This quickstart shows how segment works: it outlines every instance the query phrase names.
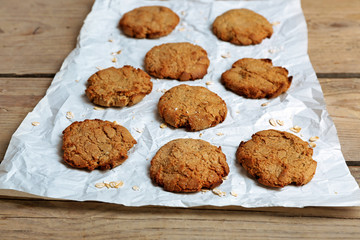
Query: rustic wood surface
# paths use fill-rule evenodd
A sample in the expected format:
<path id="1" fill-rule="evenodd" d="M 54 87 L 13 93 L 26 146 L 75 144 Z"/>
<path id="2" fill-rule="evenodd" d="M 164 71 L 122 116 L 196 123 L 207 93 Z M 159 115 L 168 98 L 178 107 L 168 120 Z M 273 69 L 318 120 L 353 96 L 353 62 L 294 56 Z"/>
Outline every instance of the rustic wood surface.
<path id="1" fill-rule="evenodd" d="M 360 231 L 360 207 L 340 208 L 264 208 L 248 209 L 237 207 L 216 208 L 206 207 L 188 209 L 155 207 L 126 207 L 118 205 L 94 202 L 82 202 L 43 200 L 10 191 L 0 191 L 0 239 L 165 239 L 218 239 L 259 238 L 276 239 L 283 238 L 340 239 L 359 239 Z M 54 75 L 59 69 L 63 60 L 75 46 L 77 36 L 84 20 L 92 5 L 92 0 L 70 0 L 56 1 L 34 0 L 2 0 L 0 12 L 0 161 L 2 160 L 12 134 L 24 118 L 44 95 Z M 303 0 L 302 4 L 309 31 L 309 54 L 322 87 L 329 112 L 336 125 L 344 156 L 355 179 L 360 183 L 360 42 L 360 0 Z"/>

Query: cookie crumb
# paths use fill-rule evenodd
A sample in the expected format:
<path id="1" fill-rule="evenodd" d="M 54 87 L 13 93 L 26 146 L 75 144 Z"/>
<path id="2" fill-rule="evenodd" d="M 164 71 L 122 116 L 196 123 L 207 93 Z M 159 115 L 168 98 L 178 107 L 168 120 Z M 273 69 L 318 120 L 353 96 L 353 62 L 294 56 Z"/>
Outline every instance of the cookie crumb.
<path id="1" fill-rule="evenodd" d="M 160 125 L 160 128 L 167 128 L 167 125 L 163 123 Z"/>
<path id="2" fill-rule="evenodd" d="M 270 103 L 268 102 L 264 102 L 266 103 L 262 103 L 261 106 L 263 107 L 268 105 Z"/>
<path id="3" fill-rule="evenodd" d="M 318 136 L 313 136 L 315 137 L 310 137 L 309 141 L 312 142 L 314 142 L 320 139 L 319 138 Z"/>
<path id="4" fill-rule="evenodd" d="M 133 185 L 132 189 L 135 191 L 139 191 L 141 189 L 139 187 L 135 185 L 134 187 Z"/>
<path id="5" fill-rule="evenodd" d="M 96 182 L 95 187 L 100 189 L 106 186 L 105 185 L 102 181 L 101 183 L 97 183 Z"/>
<path id="6" fill-rule="evenodd" d="M 168 90 L 165 89 L 162 89 L 161 92 L 164 93 Z"/>
<path id="7" fill-rule="evenodd" d="M 103 70 L 105 68 L 99 67 L 101 66 L 97 66 L 95 67 L 99 70 Z"/>
<path id="8" fill-rule="evenodd" d="M 113 42 L 113 39 L 109 39 L 108 42 Z"/>
<path id="9" fill-rule="evenodd" d="M 238 114 L 241 112 L 238 110 L 235 112 Z"/>
<path id="10" fill-rule="evenodd" d="M 66 118 L 69 119 L 70 119 L 74 118 L 74 114 L 70 111 L 69 110 L 66 114 Z"/>
<path id="11" fill-rule="evenodd" d="M 228 52 L 224 54 L 221 54 L 221 57 L 224 58 L 230 58 L 231 56 L 229 52 Z"/>
<path id="12" fill-rule="evenodd" d="M 80 81 L 77 79 L 74 81 L 78 83 Z"/>
<path id="13" fill-rule="evenodd" d="M 117 58 L 115 57 L 113 57 L 111 61 L 114 63 L 116 63 L 117 62 Z"/>
<path id="14" fill-rule="evenodd" d="M 221 179 L 226 180 L 228 179 L 228 176 L 225 176 Z"/>
<path id="15" fill-rule="evenodd" d="M 122 51 L 123 50 L 120 50 L 116 52 L 112 52 L 111 55 L 116 56 L 114 55 L 119 55 Z"/>
<path id="16" fill-rule="evenodd" d="M 135 118 L 135 116 L 132 116 L 133 121 Z"/>
<path id="17" fill-rule="evenodd" d="M 236 192 L 232 191 L 231 190 L 230 195 L 231 195 L 235 197 L 238 197 L 238 194 Z"/>
<path id="18" fill-rule="evenodd" d="M 271 26 L 276 26 L 280 24 L 280 22 L 279 21 L 276 21 L 271 23 L 273 25 Z"/>
<path id="19" fill-rule="evenodd" d="M 271 125 L 275 127 L 276 125 L 277 127 L 276 121 L 274 119 L 270 119 L 269 122 Z"/>
<path id="20" fill-rule="evenodd" d="M 187 13 L 185 11 L 181 11 L 181 15 L 185 16 L 184 15 Z"/>
<path id="21" fill-rule="evenodd" d="M 201 192 L 202 194 L 208 192 L 210 190 L 206 189 L 201 189 Z"/>
<path id="22" fill-rule="evenodd" d="M 40 122 L 32 122 L 31 124 L 34 126 L 39 126 L 40 124 Z"/>
<path id="23" fill-rule="evenodd" d="M 315 148 L 316 146 L 317 145 L 313 142 L 310 142 L 309 145 L 311 148 Z"/>
<path id="24" fill-rule="evenodd" d="M 221 132 L 219 132 L 215 134 L 218 136 L 221 136 L 225 134 Z"/>
<path id="25" fill-rule="evenodd" d="M 136 132 L 141 133 L 143 132 L 143 130 L 136 128 L 134 128 Z"/>
<path id="26" fill-rule="evenodd" d="M 226 196 L 226 192 L 224 192 L 216 188 L 212 189 L 212 192 L 220 197 Z"/>
<path id="27" fill-rule="evenodd" d="M 120 125 L 117 121 L 113 121 L 114 124 L 119 125 Z"/>
<path id="28" fill-rule="evenodd" d="M 284 124 L 284 121 L 278 120 L 276 120 L 277 124 L 281 126 L 285 125 Z"/>
<path id="29" fill-rule="evenodd" d="M 92 109 L 96 110 L 100 110 L 98 111 L 105 110 L 104 108 L 100 107 L 95 107 Z"/>
<path id="30" fill-rule="evenodd" d="M 212 85 L 214 83 L 210 81 L 208 81 L 207 80 L 206 85 Z"/>
<path id="31" fill-rule="evenodd" d="M 202 137 L 203 135 L 203 133 L 201 133 L 200 132 L 199 137 Z"/>
<path id="32" fill-rule="evenodd" d="M 295 126 L 290 128 L 291 131 L 295 133 L 299 133 L 301 131 L 301 127 L 300 127 L 296 125 Z"/>
<path id="33" fill-rule="evenodd" d="M 182 27 L 178 29 L 181 33 L 182 32 L 186 30 L 184 27 Z"/>
<path id="34" fill-rule="evenodd" d="M 272 54 L 277 52 L 276 49 L 269 49 L 268 52 Z"/>

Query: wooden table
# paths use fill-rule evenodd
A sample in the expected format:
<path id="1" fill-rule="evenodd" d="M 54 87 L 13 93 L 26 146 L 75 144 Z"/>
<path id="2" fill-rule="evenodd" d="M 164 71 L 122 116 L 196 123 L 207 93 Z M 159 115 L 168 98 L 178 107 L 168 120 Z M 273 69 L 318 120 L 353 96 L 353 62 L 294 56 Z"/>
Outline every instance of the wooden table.
<path id="1" fill-rule="evenodd" d="M 18 197 L 12 192 L 1 192 L 0 201 L 0 239 L 81 239 L 160 239 L 164 238 L 177 239 L 193 238 L 198 239 L 210 239 L 267 238 L 276 239 L 283 238 L 360 239 L 360 207 L 336 208 L 324 208 L 310 207 L 302 209 L 290 208 L 264 208 L 248 209 L 237 207 L 218 208 L 208 207 L 188 209 L 156 207 L 126 207 L 118 205 L 94 202 L 83 202 L 44 200 L 28 197 Z M 44 95 L 54 75 L 59 69 L 64 59 L 75 46 L 76 39 L 85 17 L 93 4 L 93 0 L 69 0 L 57 1 L 35 0 L 1 0 L 0 19 L 0 160 L 3 158 L 11 136 L 29 111 L 33 108 Z M 360 0 L 303 0 L 302 3 L 309 30 L 309 54 L 323 90 L 328 110 L 334 121 L 338 131 L 343 153 L 350 170 L 359 183 L 360 179 Z"/>

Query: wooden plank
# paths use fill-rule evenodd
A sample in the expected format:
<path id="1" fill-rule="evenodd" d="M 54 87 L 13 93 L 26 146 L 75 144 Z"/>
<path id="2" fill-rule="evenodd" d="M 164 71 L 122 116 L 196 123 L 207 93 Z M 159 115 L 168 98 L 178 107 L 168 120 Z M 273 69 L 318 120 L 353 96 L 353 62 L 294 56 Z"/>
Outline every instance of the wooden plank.
<path id="1" fill-rule="evenodd" d="M 2 0 L 0 11 L 0 31 L 1 45 L 0 57 L 1 61 L 0 68 L 0 74 L 6 74 L 10 73 L 19 74 L 48 73 L 54 73 L 58 71 L 64 59 L 76 45 L 76 37 L 79 33 L 80 29 L 87 14 L 90 12 L 94 0 L 76 0 L 51 1 L 35 0 L 28 1 L 16 0 Z"/>
<path id="2" fill-rule="evenodd" d="M 0 57 L 1 61 L 0 74 L 32 74 L 37 73 L 52 74 L 58 71 L 64 59 L 75 46 L 77 36 L 84 20 L 91 8 L 93 0 L 77 0 L 50 1 L 36 0 L 27 1 L 15 0 L 2 0 L 0 11 L 0 31 L 1 45 Z M 309 55 L 317 73 L 360 73 L 360 66 L 357 61 L 360 55 L 360 31 L 358 31 L 360 24 L 360 0 L 346 0 L 342 1 L 334 0 L 321 1 L 303 0 L 302 5 L 308 25 L 309 33 Z"/>
<path id="3" fill-rule="evenodd" d="M 38 239 L 62 239 L 66 238 L 75 239 L 83 238 L 88 239 L 130 239 L 134 238 L 153 239 L 165 238 L 170 239 L 204 239 L 253 238 L 280 239 L 306 238 L 338 239 L 340 238 L 357 239 L 360 232 L 358 225 L 360 224 L 360 207 L 342 208 L 266 208 L 248 209 L 240 208 L 236 210 L 221 209 L 207 209 L 201 208 L 191 209 L 156 207 L 125 207 L 120 205 L 92 202 L 51 201 L 33 200 L 18 200 L 0 199 L 0 230 L 3 239 L 24 239 L 30 236 L 34 236 Z"/>
<path id="4" fill-rule="evenodd" d="M 356 103 L 360 102 L 360 79 L 320 79 L 325 98 L 327 104 L 327 108 L 334 121 L 337 128 L 343 153 L 345 158 L 348 162 L 355 161 L 360 161 L 360 106 Z M 37 103 L 44 95 L 52 79 L 48 78 L 0 78 L 0 132 L 3 132 L 0 136 L 0 159 L 2 160 L 11 136 L 28 112 L 32 110 Z"/>

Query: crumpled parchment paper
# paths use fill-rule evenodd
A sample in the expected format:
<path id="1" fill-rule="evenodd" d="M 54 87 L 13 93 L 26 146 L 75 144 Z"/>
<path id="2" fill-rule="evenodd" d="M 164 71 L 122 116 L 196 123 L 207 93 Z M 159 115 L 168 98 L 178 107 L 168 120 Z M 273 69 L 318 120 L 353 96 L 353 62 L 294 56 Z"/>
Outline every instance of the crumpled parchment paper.
<path id="1" fill-rule="evenodd" d="M 121 204 L 129 206 L 156 205 L 186 207 L 205 205 L 222 206 L 231 205 L 249 207 L 278 206 L 293 207 L 316 206 L 351 206 L 360 205 L 360 194 L 359 187 L 349 171 L 342 154 L 335 127 L 326 109 L 322 91 L 307 54 L 307 28 L 299 0 L 243 1 L 225 1 L 195 0 L 191 1 L 97 0 L 85 21 L 78 38 L 77 46 L 65 60 L 44 97 L 26 117 L 13 136 L 0 167 L 0 189 L 11 189 L 46 197 L 83 201 L 92 200 Z M 221 96 L 227 103 L 228 115 L 225 121 L 215 127 L 198 132 L 189 132 L 184 129 L 160 128 L 162 121 L 157 112 L 157 103 L 164 91 L 184 82 L 169 80 L 152 79 L 154 85 L 152 93 L 135 106 L 122 108 L 109 108 L 97 111 L 84 95 L 87 79 L 100 68 L 128 65 L 144 69 L 144 56 L 152 47 L 164 43 L 185 41 L 200 45 L 207 51 L 211 62 L 206 76 L 201 80 L 185 82 L 190 85 L 204 86 Z M 313 157 L 318 164 L 315 176 L 310 183 L 302 187 L 290 186 L 279 189 L 272 189 L 260 185 L 236 162 L 235 153 L 240 142 L 250 139 L 252 134 L 258 131 L 271 128 L 288 131 L 296 124 L 303 129 L 297 135 L 306 141 L 313 136 L 319 136 Z M 221 197 L 210 192 L 189 194 L 178 194 L 167 192 L 152 183 L 149 177 L 150 161 L 158 149 L 170 140 L 187 137 L 204 139 L 214 145 L 221 146 L 230 168 L 229 177 L 217 188 L 227 194 Z M 120 166 L 108 171 L 95 170 L 91 172 L 70 168 L 62 161 L 62 131 L 73 122 L 95 118 L 118 122 L 129 130 L 138 143 L 129 153 L 129 158 Z M 256 100 L 243 98 L 225 89 L 220 82 L 220 75 L 237 60 L 244 57 L 261 58 L 272 58 L 274 65 L 286 67 L 294 78 L 290 90 L 273 100 Z M 274 35 L 255 46 L 238 46 L 217 39 L 211 30 L 212 23 L 217 16 L 232 8 L 248 8 L 264 16 L 274 24 Z M 118 22 L 125 12 L 144 5 L 164 5 L 175 11 L 182 20 L 170 35 L 155 40 L 127 38 L 118 28 Z M 95 184 L 101 181 L 124 181 L 122 188 L 96 188 Z M 269 124 L 269 119 L 284 121 L 284 125 L 274 127 Z M 72 112 L 75 117 L 67 119 L 67 112 Z M 31 122 L 39 122 L 39 126 L 33 126 Z M 260 106 L 267 102 L 268 106 Z M 236 196 L 230 195 L 231 190 Z"/>

